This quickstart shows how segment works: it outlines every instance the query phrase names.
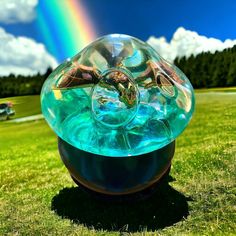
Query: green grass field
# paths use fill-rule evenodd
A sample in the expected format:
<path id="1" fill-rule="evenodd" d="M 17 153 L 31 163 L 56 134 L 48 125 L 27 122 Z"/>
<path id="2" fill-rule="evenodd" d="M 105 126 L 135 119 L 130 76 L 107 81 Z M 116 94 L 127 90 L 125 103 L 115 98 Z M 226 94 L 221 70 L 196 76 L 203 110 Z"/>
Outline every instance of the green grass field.
<path id="1" fill-rule="evenodd" d="M 236 235 L 236 93 L 213 92 L 209 93 L 196 93 L 196 111 L 190 124 L 183 134 L 177 139 L 176 153 L 173 160 L 169 185 L 160 187 L 160 190 L 149 199 L 138 202 L 126 203 L 120 203 L 102 202 L 89 197 L 74 185 L 66 169 L 60 160 L 57 149 L 57 138 L 43 120 L 16 124 L 12 123 L 0 122 L 0 129 L 0 235 Z M 13 98 L 17 108 L 18 117 L 40 113 L 38 96 L 34 97 L 21 97 Z"/>

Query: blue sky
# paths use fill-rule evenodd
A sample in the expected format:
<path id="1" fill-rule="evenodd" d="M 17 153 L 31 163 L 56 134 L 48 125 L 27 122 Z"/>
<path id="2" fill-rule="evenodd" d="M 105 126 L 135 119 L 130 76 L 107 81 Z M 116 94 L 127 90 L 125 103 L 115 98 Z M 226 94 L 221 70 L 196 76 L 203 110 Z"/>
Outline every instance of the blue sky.
<path id="1" fill-rule="evenodd" d="M 236 0 L 227 0 L 223 1 L 217 0 L 200 0 L 196 1 L 190 0 L 131 0 L 124 0 L 115 1 L 107 0 L 100 1 L 88 0 L 83 0 L 84 4 L 89 11 L 91 16 L 96 24 L 96 26 L 101 34 L 106 34 L 112 32 L 121 32 L 133 35 L 145 40 L 151 35 L 157 36 L 158 37 L 164 35 L 169 41 L 178 26 L 182 26 L 187 29 L 197 31 L 198 33 L 206 36 L 218 38 L 224 40 L 228 38 L 236 39 Z"/>
<path id="2" fill-rule="evenodd" d="M 99 36 L 112 33 L 122 33 L 131 35 L 139 38 L 145 41 L 151 36 L 155 37 L 148 41 L 163 57 L 171 61 L 177 56 L 187 56 L 205 51 L 212 51 L 221 50 L 236 44 L 236 0 L 201 0 L 197 1 L 185 0 L 102 0 L 77 0 L 81 2 L 94 25 Z M 56 58 L 52 51 L 46 43 L 37 27 L 37 12 L 35 10 L 42 0 L 1 0 L 0 9 L 0 51 L 0 75 L 12 73 L 22 74 L 35 73 L 39 71 L 43 73 L 49 65 L 53 67 L 58 63 L 65 59 L 67 55 L 61 55 Z M 231 38 L 233 41 L 221 42 Z M 171 40 L 174 33 L 176 40 Z M 17 38 L 23 35 L 23 39 Z M 212 37 L 216 39 L 208 39 Z M 41 53 L 33 53 L 37 51 Z M 161 38 L 163 35 L 165 39 Z"/>
<path id="3" fill-rule="evenodd" d="M 96 0 L 80 0 L 83 4 L 91 17 L 99 35 L 102 35 L 112 33 L 123 33 L 135 36 L 146 41 L 151 34 L 157 37 L 165 36 L 169 41 L 176 29 L 181 26 L 189 30 L 197 31 L 199 34 L 224 40 L 228 38 L 235 39 L 236 37 L 236 0 L 227 0 L 223 1 L 219 0 L 201 0 L 197 1 L 185 0 L 121 0 L 104 0 L 100 1 Z M 0 24 L 3 27 L 9 32 L 17 36 L 22 35 L 29 37 L 34 38 L 38 41 L 42 41 L 40 34 L 36 29 L 34 21 L 30 23 L 10 24 Z"/>

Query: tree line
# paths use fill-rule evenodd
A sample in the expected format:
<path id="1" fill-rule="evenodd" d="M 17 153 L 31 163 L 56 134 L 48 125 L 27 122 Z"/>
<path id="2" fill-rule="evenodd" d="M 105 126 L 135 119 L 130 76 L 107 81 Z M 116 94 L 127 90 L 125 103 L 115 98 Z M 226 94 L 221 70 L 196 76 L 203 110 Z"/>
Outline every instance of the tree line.
<path id="1" fill-rule="evenodd" d="M 217 51 L 213 54 L 209 52 L 206 52 L 199 54 L 196 56 L 191 55 L 189 58 L 184 57 L 175 59 L 174 64 L 178 67 L 184 72 L 191 82 L 194 88 L 202 88 L 223 87 L 236 86 L 236 46 L 226 49 L 221 52 Z"/>
<path id="2" fill-rule="evenodd" d="M 236 86 L 236 46 L 226 49 L 220 52 L 216 51 L 215 53 L 206 52 L 199 54 L 196 56 L 191 55 L 189 58 L 184 57 L 175 59 L 174 64 L 178 66 L 186 75 L 190 80 L 194 88 L 204 88 L 219 87 Z M 10 74 L 9 76 L 4 76 L 0 77 L 0 98 L 14 96 L 27 95 L 31 95 L 40 94 L 41 89 L 44 82 L 49 75 L 53 71 L 49 67 L 45 74 L 38 74 L 31 76 L 26 76 Z"/>
<path id="3" fill-rule="evenodd" d="M 48 68 L 46 72 L 43 74 L 38 73 L 38 74 L 30 76 L 26 76 L 10 74 L 9 76 L 4 76 L 0 77 L 0 98 L 15 96 L 28 95 L 33 95 L 40 94 L 41 89 L 44 82 L 49 75 L 52 71 L 52 69 Z"/>

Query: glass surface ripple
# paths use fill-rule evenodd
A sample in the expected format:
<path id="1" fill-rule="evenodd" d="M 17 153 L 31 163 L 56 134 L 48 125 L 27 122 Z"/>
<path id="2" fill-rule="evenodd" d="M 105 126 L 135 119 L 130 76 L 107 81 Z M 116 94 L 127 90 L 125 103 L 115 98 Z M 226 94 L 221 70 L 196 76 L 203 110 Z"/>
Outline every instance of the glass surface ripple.
<path id="1" fill-rule="evenodd" d="M 75 147 L 91 153 L 107 156 L 134 156 L 150 152 L 160 148 L 172 142 L 185 128 L 191 119 L 194 108 L 194 94 L 192 86 L 184 74 L 177 67 L 161 58 L 155 50 L 146 43 L 128 35 L 112 34 L 100 38 L 93 42 L 72 58 L 59 65 L 51 74 L 44 83 L 41 94 L 41 101 L 42 111 L 48 123 L 58 136 Z"/>

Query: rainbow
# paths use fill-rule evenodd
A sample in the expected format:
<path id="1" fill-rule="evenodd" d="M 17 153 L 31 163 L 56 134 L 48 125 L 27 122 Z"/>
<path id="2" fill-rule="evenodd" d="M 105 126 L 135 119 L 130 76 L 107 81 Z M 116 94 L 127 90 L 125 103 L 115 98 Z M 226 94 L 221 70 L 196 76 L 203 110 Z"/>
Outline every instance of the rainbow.
<path id="1" fill-rule="evenodd" d="M 85 9 L 82 5 L 80 0 L 40 0 L 37 9 L 37 18 L 36 23 L 42 38 L 47 48 L 52 55 L 60 62 L 68 58 L 73 56 L 79 52 L 83 48 L 91 42 L 97 37 L 96 32 L 92 23 Z"/>

